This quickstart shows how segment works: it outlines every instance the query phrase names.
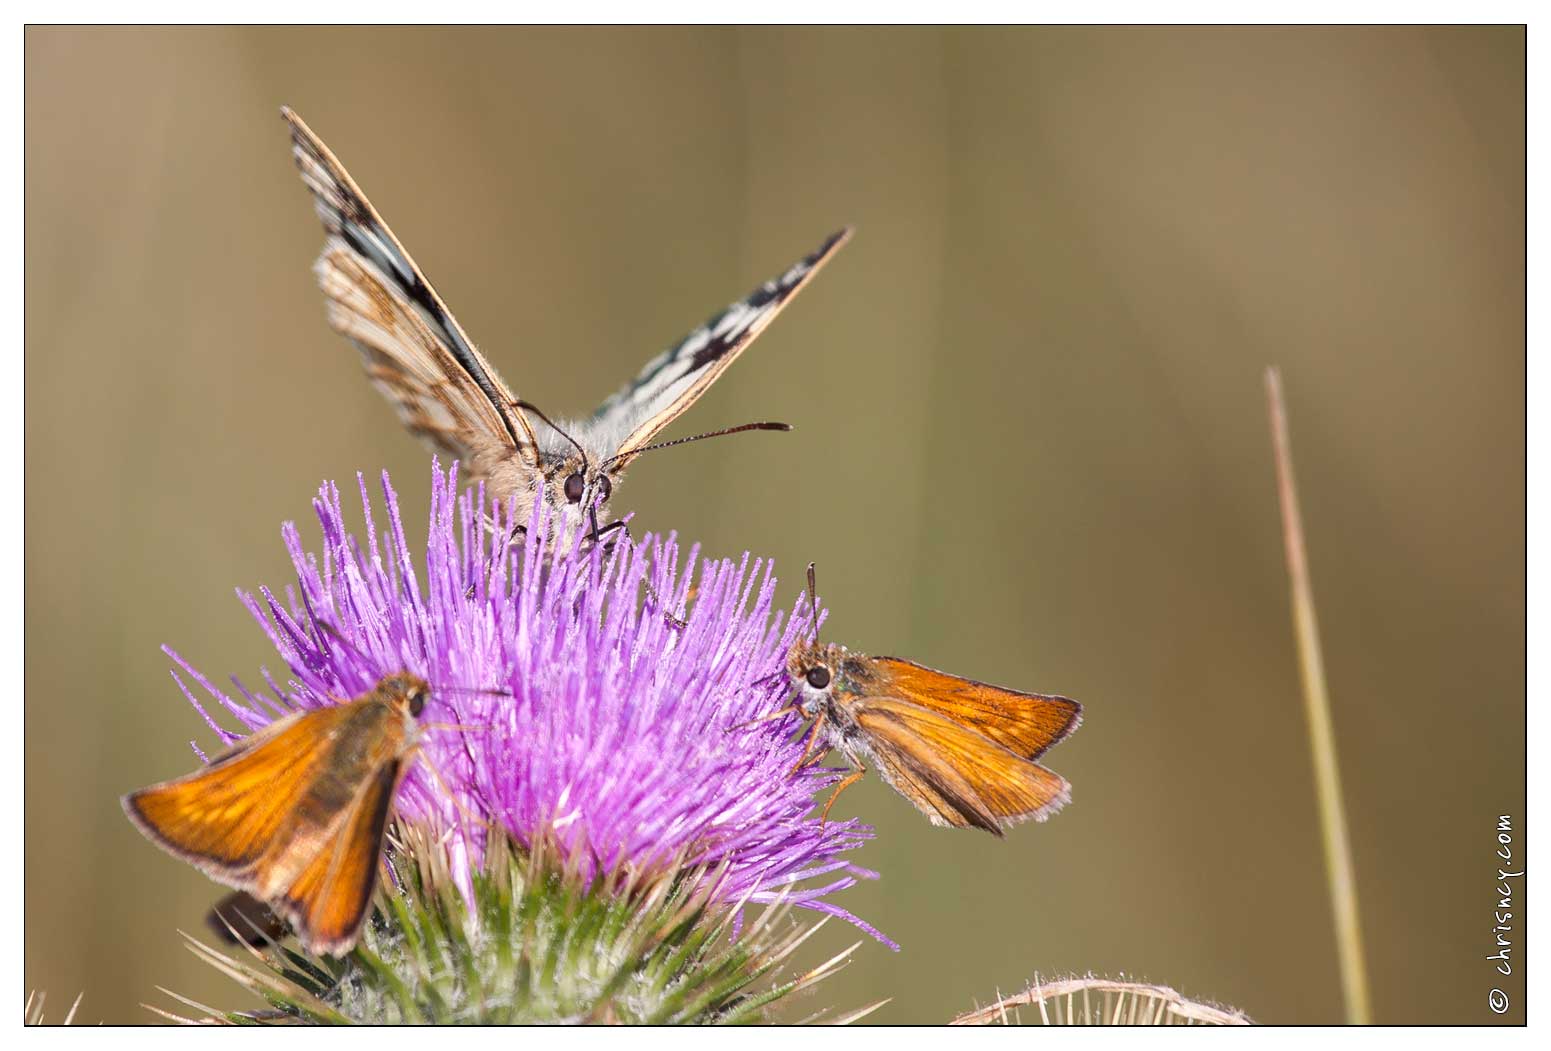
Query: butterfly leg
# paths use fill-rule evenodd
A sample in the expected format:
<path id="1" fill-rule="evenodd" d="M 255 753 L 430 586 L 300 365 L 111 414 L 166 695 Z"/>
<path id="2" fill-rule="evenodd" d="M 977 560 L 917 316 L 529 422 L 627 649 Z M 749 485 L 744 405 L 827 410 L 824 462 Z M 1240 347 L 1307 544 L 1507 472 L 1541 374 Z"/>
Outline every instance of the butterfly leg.
<path id="1" fill-rule="evenodd" d="M 592 526 L 587 539 L 595 544 L 611 533 L 619 531 L 627 540 L 630 536 L 627 524 L 623 519 L 612 522 L 605 526 L 599 527 L 595 510 L 590 510 L 589 515 Z"/>
<path id="2" fill-rule="evenodd" d="M 517 525 L 510 532 L 506 538 L 505 547 L 509 549 L 515 542 L 519 543 L 526 541 L 527 525 Z M 492 550 L 491 554 L 486 560 L 483 572 L 484 577 L 488 579 L 495 565 L 500 548 Z M 470 600 L 474 598 L 477 588 L 477 580 L 469 584 L 464 593 L 465 600 Z"/>
<path id="3" fill-rule="evenodd" d="M 749 684 L 750 688 L 757 688 L 762 687 L 774 682 L 787 675 L 786 669 L 782 668 L 768 675 L 755 680 Z"/>
<path id="4" fill-rule="evenodd" d="M 601 542 L 603 538 L 616 531 L 625 539 L 629 539 L 630 535 L 627 523 L 621 519 L 599 527 L 595 508 L 588 511 L 592 527 L 587 536 L 588 541 L 595 545 Z M 665 611 L 663 615 L 669 626 L 677 630 L 687 627 L 687 620 Z M 648 581 L 644 581 L 648 601 L 660 607 L 664 605 L 655 587 Z"/>
<path id="5" fill-rule="evenodd" d="M 811 733 L 808 738 L 802 755 L 790 773 L 795 774 L 805 767 L 818 741 L 827 713 L 821 710 L 815 718 Z M 826 747 L 814 757 L 816 762 L 821 761 L 830 749 Z"/>
<path id="6" fill-rule="evenodd" d="M 794 702 L 772 713 L 728 727 L 726 732 L 732 732 L 779 719 L 791 714 L 796 714 L 800 712 L 799 706 Z"/>
<path id="7" fill-rule="evenodd" d="M 662 609 L 661 614 L 669 627 L 676 631 L 680 631 L 688 626 L 688 620 Z M 644 581 L 648 592 L 648 600 L 661 607 L 662 603 L 659 595 L 649 581 Z"/>
<path id="8" fill-rule="evenodd" d="M 838 797 L 846 788 L 860 780 L 867 771 L 865 767 L 859 765 L 856 769 L 840 781 L 826 803 L 821 815 L 821 830 L 827 821 L 827 815 Z"/>

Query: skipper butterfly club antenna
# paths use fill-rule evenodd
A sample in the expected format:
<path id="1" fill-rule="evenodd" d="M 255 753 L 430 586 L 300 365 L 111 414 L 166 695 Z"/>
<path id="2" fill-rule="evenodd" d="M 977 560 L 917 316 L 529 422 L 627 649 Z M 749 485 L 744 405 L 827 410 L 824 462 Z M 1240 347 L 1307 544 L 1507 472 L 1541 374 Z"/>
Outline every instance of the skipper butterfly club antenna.
<path id="1" fill-rule="evenodd" d="M 808 594 L 813 622 L 813 643 L 816 649 L 819 644 L 819 622 L 816 595 L 816 581 L 815 562 L 810 562 L 807 571 Z"/>

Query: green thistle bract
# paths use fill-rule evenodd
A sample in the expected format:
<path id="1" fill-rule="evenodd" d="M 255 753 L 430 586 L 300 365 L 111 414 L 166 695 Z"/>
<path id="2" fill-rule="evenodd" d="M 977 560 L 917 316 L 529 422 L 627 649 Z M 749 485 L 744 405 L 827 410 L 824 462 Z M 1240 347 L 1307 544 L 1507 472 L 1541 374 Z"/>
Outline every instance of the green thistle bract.
<path id="1" fill-rule="evenodd" d="M 314 957 L 278 945 L 222 952 L 189 938 L 190 949 L 272 1005 L 267 1012 L 218 1012 L 178 997 L 209 1020 L 235 1024 L 466 1023 L 737 1023 L 763 1020 L 766 1005 L 817 982 L 843 964 L 861 941 L 820 966 L 794 976 L 782 964 L 825 921 L 799 928 L 785 903 L 766 908 L 735 933 L 736 906 L 716 902 L 715 873 L 690 871 L 646 882 L 583 883 L 542 852 L 522 853 L 494 835 L 486 848 L 486 865 L 475 874 L 472 914 L 450 876 L 445 851 L 417 831 L 401 831 L 394 854 L 403 888 L 380 895 L 381 907 L 356 949 L 344 958 Z M 160 1012 L 182 1022 L 195 1018 Z"/>

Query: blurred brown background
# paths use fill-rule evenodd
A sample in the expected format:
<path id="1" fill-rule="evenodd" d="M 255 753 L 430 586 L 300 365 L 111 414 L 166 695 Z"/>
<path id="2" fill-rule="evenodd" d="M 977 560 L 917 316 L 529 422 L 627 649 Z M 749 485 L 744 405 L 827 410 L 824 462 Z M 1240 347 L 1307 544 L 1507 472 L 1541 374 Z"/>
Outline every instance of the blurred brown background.
<path id="1" fill-rule="evenodd" d="M 215 887 L 144 842 L 119 812 L 119 793 L 191 767 L 188 738 L 208 736 L 167 678 L 166 641 L 217 677 L 276 662 L 231 589 L 289 578 L 277 527 L 292 518 L 316 536 L 308 502 L 319 480 L 389 467 L 421 523 L 428 459 L 362 378 L 356 352 L 327 329 L 310 270 L 322 236 L 292 165 L 278 106 L 292 104 L 341 156 L 507 380 L 554 413 L 582 412 L 706 314 L 782 269 L 846 221 L 857 238 L 672 433 L 776 416 L 797 427 L 644 458 L 614 506 L 729 555 L 748 548 L 777 558 L 789 600 L 815 558 L 835 640 L 1026 689 L 1065 692 L 1087 704 L 1085 728 L 1049 758 L 1074 784 L 1075 803 L 1051 823 L 992 837 L 933 828 L 874 778 L 844 801 L 879 828 L 860 860 L 883 874 L 841 900 L 903 943 L 899 955 L 871 945 L 820 995 L 841 1006 L 894 996 L 877 1020 L 938 1022 L 1042 974 L 1125 971 L 1283 1023 L 1339 1020 L 1339 990 L 1291 631 L 1260 373 L 1283 366 L 1356 857 L 1375 1008 L 1380 1021 L 1488 1021 L 1487 990 L 1523 991 L 1490 972 L 1495 817 L 1524 810 L 1524 38 L 1519 28 L 1292 30 L 36 30 L 26 33 L 26 982 L 93 1019 L 146 1021 L 159 984 L 217 1005 L 238 1002 L 231 986 L 182 950 L 175 929 L 196 929 Z M 808 963 L 853 935 L 832 923 Z"/>

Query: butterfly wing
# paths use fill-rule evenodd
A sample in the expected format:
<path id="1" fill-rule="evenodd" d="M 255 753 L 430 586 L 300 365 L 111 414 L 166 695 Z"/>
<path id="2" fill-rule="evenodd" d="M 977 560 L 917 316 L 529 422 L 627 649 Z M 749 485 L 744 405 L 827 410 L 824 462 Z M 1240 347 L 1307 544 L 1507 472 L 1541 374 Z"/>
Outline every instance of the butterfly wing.
<path id="1" fill-rule="evenodd" d="M 327 848 L 317 851 L 274 904 L 277 911 L 288 919 L 299 938 L 312 952 L 339 955 L 353 947 L 369 910 L 380 866 L 379 862 L 388 815 L 405 764 L 399 759 L 384 763 L 362 787 L 350 808 L 344 812 L 330 833 Z"/>
<path id="2" fill-rule="evenodd" d="M 128 816 L 150 840 L 222 882 L 244 889 L 256 889 L 255 874 L 277 844 L 293 833 L 296 811 L 328 763 L 334 734 L 348 721 L 352 705 L 344 705 L 291 715 L 241 741 L 196 773 L 131 792 L 121 801 Z"/>
<path id="3" fill-rule="evenodd" d="M 884 777 L 935 824 L 981 828 L 1001 836 L 1002 826 L 1029 819 L 1044 820 L 1070 800 L 1070 787 L 1063 778 L 990 739 L 928 708 L 887 697 L 867 697 L 854 702 L 850 711 L 863 732 Z"/>
<path id="4" fill-rule="evenodd" d="M 1023 693 L 944 673 L 901 658 L 881 657 L 872 659 L 871 669 L 878 678 L 876 691 L 907 700 L 919 706 L 940 713 L 956 723 L 968 727 L 1028 759 L 1035 759 L 1076 730 L 1081 722 L 1081 704 L 1061 696 Z"/>
<path id="5" fill-rule="evenodd" d="M 640 449 L 699 398 L 851 236 L 850 227 L 832 234 L 817 250 L 800 260 L 779 277 L 766 282 L 701 325 L 674 346 L 649 361 L 632 381 L 601 404 L 586 425 L 601 447 L 615 449 L 613 471 L 622 471 Z"/>
<path id="6" fill-rule="evenodd" d="M 235 891 L 220 899 L 206 914 L 206 924 L 212 933 L 229 944 L 244 944 L 257 947 L 280 940 L 290 931 L 287 923 L 264 902 L 245 891 Z"/>
<path id="7" fill-rule="evenodd" d="M 499 496 L 530 489 L 537 482 L 538 449 L 534 434 L 509 388 L 473 345 L 416 264 L 331 152 L 293 111 L 281 109 L 291 131 L 294 158 L 328 236 L 314 270 L 327 299 L 330 326 L 353 341 L 362 354 L 368 375 L 395 407 L 407 428 L 439 451 L 458 459 L 469 476 L 489 478 Z"/>

